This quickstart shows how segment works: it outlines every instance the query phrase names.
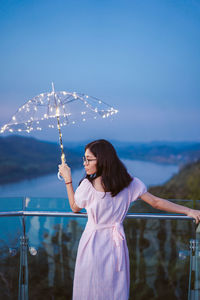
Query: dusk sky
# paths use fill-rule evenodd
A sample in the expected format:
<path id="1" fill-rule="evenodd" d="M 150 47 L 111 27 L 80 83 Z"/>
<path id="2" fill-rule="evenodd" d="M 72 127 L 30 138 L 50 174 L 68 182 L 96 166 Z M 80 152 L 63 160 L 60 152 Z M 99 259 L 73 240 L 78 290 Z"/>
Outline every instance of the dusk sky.
<path id="1" fill-rule="evenodd" d="M 0 126 L 8 122 L 19 107 L 23 105 L 26 101 L 43 92 L 51 91 L 51 82 L 54 82 L 56 90 L 74 91 L 98 97 L 120 111 L 112 120 L 89 121 L 76 127 L 63 127 L 63 142 L 94 139 L 98 138 L 115 139 L 125 141 L 141 141 L 146 142 L 155 140 L 188 141 L 200 141 L 200 1 L 184 0 L 175 1 L 149 0 L 116 1 L 108 0 L 69 1 L 33 0 L 2 0 L 0 10 L 0 34 L 1 38 L 0 57 Z M 48 130 L 33 134 L 36 138 L 54 141 L 58 140 L 57 132 Z"/>

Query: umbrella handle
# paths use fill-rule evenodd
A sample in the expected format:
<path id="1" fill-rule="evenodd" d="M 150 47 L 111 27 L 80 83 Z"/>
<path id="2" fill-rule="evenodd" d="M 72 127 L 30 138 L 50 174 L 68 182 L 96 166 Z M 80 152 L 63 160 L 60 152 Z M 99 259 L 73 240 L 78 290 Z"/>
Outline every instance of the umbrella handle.
<path id="1" fill-rule="evenodd" d="M 62 176 L 61 176 L 59 172 L 58 171 L 57 176 L 60 181 L 63 181 L 64 180 Z"/>
<path id="2" fill-rule="evenodd" d="M 67 162 L 65 160 L 65 155 L 63 151 L 63 149 L 61 146 L 62 151 L 61 160 L 62 164 L 63 163 Z M 59 172 L 58 171 L 57 176 L 60 181 L 63 181 L 64 180 L 62 176 L 61 176 Z"/>

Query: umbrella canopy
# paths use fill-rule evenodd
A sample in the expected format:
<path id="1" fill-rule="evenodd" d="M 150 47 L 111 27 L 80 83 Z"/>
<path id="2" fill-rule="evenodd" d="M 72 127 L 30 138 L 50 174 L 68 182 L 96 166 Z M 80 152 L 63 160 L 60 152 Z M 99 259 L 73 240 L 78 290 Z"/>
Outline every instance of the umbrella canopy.
<path id="1" fill-rule="evenodd" d="M 3 126 L 0 131 L 0 133 L 9 132 L 26 132 L 30 133 L 34 130 L 41 130 L 46 127 L 53 128 L 57 127 L 59 131 L 59 136 L 62 155 L 62 161 L 65 161 L 65 156 L 63 150 L 61 127 L 71 124 L 74 125 L 78 123 L 83 122 L 90 118 L 96 119 L 99 118 L 107 118 L 118 112 L 118 111 L 101 100 L 84 94 L 73 92 L 74 93 L 63 91 L 55 91 L 53 82 L 52 85 L 52 92 L 42 93 L 29 100 L 22 106 L 18 110 L 12 117 L 11 121 Z"/>
<path id="2" fill-rule="evenodd" d="M 46 125 L 50 128 L 54 128 L 57 124 L 57 120 L 59 117 L 60 127 L 70 124 L 75 125 L 76 123 L 85 122 L 89 118 L 93 118 L 95 119 L 99 117 L 105 118 L 117 113 L 118 111 L 112 107 L 101 100 L 84 94 L 73 92 L 74 93 L 63 91 L 55 92 L 53 82 L 52 85 L 52 91 L 49 93 L 42 93 L 36 96 L 27 102 L 17 110 L 17 111 L 12 117 L 11 121 L 3 126 L 0 132 L 2 133 L 6 131 L 9 132 L 30 132 L 34 130 L 42 130 Z"/>

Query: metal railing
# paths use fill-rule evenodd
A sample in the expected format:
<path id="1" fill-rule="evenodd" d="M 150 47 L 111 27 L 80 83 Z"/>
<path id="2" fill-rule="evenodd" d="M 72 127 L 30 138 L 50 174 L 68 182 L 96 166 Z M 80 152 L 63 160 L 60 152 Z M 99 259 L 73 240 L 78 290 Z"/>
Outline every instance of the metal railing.
<path id="1" fill-rule="evenodd" d="M 30 211 L 23 210 L 19 211 L 10 211 L 0 212 L 0 217 L 23 216 L 40 216 L 59 217 L 80 217 L 87 218 L 87 213 L 76 213 L 70 212 L 42 211 Z M 161 219 L 170 220 L 174 219 L 179 220 L 190 220 L 194 222 L 196 221 L 192 218 L 185 215 L 175 214 L 164 214 L 142 213 L 138 213 L 132 214 L 134 213 L 128 213 L 125 218 L 142 219 Z"/>
<path id="2" fill-rule="evenodd" d="M 19 281 L 18 300 L 28 300 L 28 264 L 27 260 L 28 238 L 26 235 L 25 217 L 31 216 L 48 217 L 62 217 L 87 218 L 87 214 L 85 213 L 62 212 L 54 211 L 27 211 L 24 209 L 19 211 L 8 211 L 0 212 L 0 217 L 22 217 L 23 234 L 20 238 L 20 266 Z M 190 241 L 190 249 L 187 255 L 189 256 L 190 260 L 189 282 L 188 287 L 188 300 L 199 300 L 199 292 L 198 269 L 198 259 L 200 255 L 199 248 L 199 242 L 197 238 L 197 234 L 195 234 L 195 238 Z M 157 213 L 159 214 L 149 213 L 128 213 L 125 218 L 132 219 L 147 219 L 170 220 L 189 220 L 195 224 L 195 220 L 192 218 L 184 215 L 174 214 L 165 214 Z"/>

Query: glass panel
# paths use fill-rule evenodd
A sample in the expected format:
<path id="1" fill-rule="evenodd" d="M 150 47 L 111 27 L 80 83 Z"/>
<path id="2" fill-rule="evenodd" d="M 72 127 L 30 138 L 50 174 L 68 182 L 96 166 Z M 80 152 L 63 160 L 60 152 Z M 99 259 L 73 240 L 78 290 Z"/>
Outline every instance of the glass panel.
<path id="1" fill-rule="evenodd" d="M 27 233 L 29 238 L 29 252 L 28 256 L 29 272 L 29 299 L 43 300 L 44 298 L 49 299 L 67 299 L 71 300 L 72 296 L 72 291 L 74 271 L 77 249 L 79 241 L 87 220 L 86 218 L 79 218 L 47 217 L 38 217 L 29 217 L 27 229 Z"/>
<path id="2" fill-rule="evenodd" d="M 194 233 L 191 221 L 161 220 L 140 220 L 126 219 L 124 223 L 130 258 L 131 281 L 130 294 L 130 299 L 140 300 L 145 299 L 178 299 L 182 300 L 187 299 L 189 276 L 189 242 Z M 37 247 L 37 255 L 29 256 L 29 298 L 31 299 L 54 296 L 57 299 L 62 299 L 62 295 L 67 299 L 71 299 L 74 268 L 78 244 L 87 219 L 75 218 L 30 217 L 30 219 L 38 218 L 38 234 L 40 243 Z M 33 247 L 32 240 L 31 227 L 29 231 L 29 247 Z M 32 220 L 29 224 L 35 224 Z"/>
<path id="3" fill-rule="evenodd" d="M 65 212 L 70 211 L 69 203 L 67 199 L 68 198 L 49 198 L 31 197 L 32 198 L 26 197 L 25 200 L 25 209 L 28 211 L 63 211 Z"/>
<path id="4" fill-rule="evenodd" d="M 190 263 L 189 250 L 190 240 L 194 235 L 193 225 L 191 221 L 163 220 L 153 219 L 149 220 L 133 219 L 125 219 L 124 226 L 129 250 L 130 262 L 131 283 L 130 290 L 130 299 L 138 300 L 147 299 L 159 299 L 166 300 L 177 299 L 184 300 L 188 299 L 189 267 Z"/>
<path id="5" fill-rule="evenodd" d="M 17 299 L 18 291 L 19 269 L 20 247 L 20 238 L 22 231 L 21 221 L 19 217 L 0 217 L 0 299 Z"/>
<path id="6" fill-rule="evenodd" d="M 23 197 L 18 197 L 14 198 L 10 197 L 1 197 L 0 200 L 0 211 L 21 211 L 23 208 Z"/>

